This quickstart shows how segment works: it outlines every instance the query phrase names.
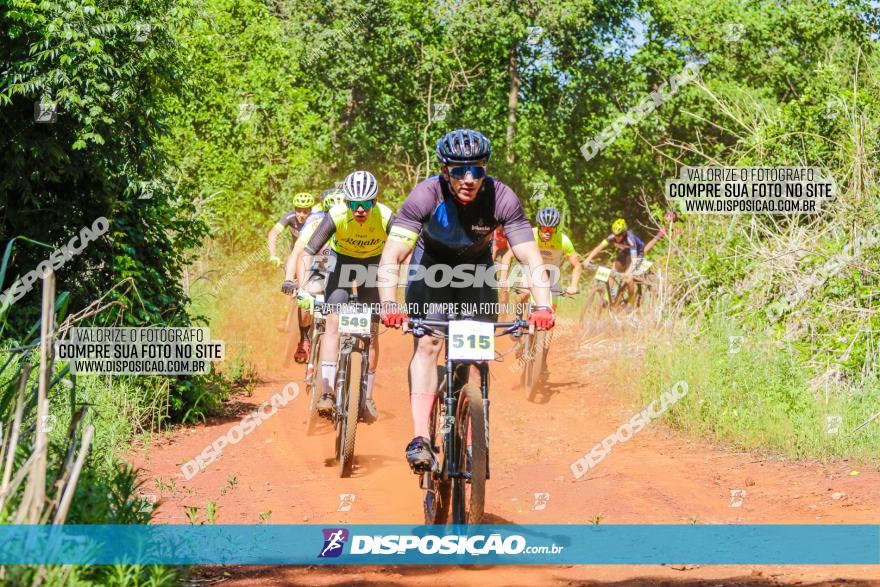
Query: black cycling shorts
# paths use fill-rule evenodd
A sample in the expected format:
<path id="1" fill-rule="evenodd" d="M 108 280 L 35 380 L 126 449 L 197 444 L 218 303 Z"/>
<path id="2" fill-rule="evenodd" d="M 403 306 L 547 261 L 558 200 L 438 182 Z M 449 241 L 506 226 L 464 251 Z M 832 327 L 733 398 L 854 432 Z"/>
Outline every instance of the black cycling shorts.
<path id="1" fill-rule="evenodd" d="M 616 261 L 621 263 L 625 272 L 629 267 L 631 261 L 632 255 L 629 250 L 622 250 L 616 258 Z M 634 271 L 638 269 L 644 257 L 643 255 L 636 255 L 636 265 Z"/>
<path id="2" fill-rule="evenodd" d="M 352 257 L 336 252 L 335 264 L 328 275 L 325 289 L 326 303 L 333 304 L 342 304 L 347 303 L 352 292 L 352 284 L 357 286 L 358 302 L 372 304 L 379 304 L 380 299 L 376 279 L 378 265 L 381 255 L 365 258 Z"/>
<path id="3" fill-rule="evenodd" d="M 497 290 L 488 284 L 481 287 L 453 287 L 453 283 L 444 287 L 429 287 L 423 279 L 408 282 L 405 299 L 411 317 L 433 320 L 444 320 L 448 317 L 441 312 L 431 312 L 429 306 L 433 304 L 464 304 L 471 305 L 476 304 L 476 308 L 484 310 L 492 309 L 492 312 L 482 312 L 468 318 L 480 321 L 493 322 L 497 321 L 498 296 Z M 414 267 L 420 265 L 427 268 L 439 262 L 433 258 L 422 249 L 416 249 L 413 254 L 410 266 Z M 486 254 L 476 261 L 477 270 L 486 269 L 494 266 L 490 250 Z"/>

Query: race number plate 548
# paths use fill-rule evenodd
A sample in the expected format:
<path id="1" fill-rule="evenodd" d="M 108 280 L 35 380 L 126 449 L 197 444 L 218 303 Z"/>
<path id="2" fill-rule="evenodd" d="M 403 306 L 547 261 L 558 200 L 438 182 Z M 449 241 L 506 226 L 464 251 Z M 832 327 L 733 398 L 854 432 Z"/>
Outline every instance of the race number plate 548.
<path id="1" fill-rule="evenodd" d="M 371 314 L 366 313 L 342 313 L 340 317 L 339 328 L 339 332 L 347 334 L 361 334 L 365 335 L 370 334 L 370 322 Z"/>
<path id="2" fill-rule="evenodd" d="M 467 320 L 456 320 L 449 322 L 448 352 L 450 360 L 472 360 L 479 361 L 494 360 L 495 356 L 494 345 L 494 327 L 492 323 Z"/>

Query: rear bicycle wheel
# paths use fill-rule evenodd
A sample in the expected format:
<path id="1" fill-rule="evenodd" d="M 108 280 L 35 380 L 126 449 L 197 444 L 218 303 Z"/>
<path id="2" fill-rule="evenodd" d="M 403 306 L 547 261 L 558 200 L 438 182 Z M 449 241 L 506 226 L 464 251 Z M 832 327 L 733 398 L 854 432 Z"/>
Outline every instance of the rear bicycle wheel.
<path id="1" fill-rule="evenodd" d="M 443 468 L 445 455 L 444 448 L 444 436 L 442 430 L 445 407 L 443 403 L 443 390 L 445 390 L 445 368 L 438 365 L 438 393 L 435 399 L 432 414 L 430 443 L 440 469 L 424 474 L 429 476 L 423 502 L 425 524 L 446 524 L 449 515 L 451 492 L 451 483 L 449 479 L 443 479 Z"/>
<path id="2" fill-rule="evenodd" d="M 527 332 L 522 335 L 521 342 L 521 347 L 519 351 L 519 358 L 522 362 L 522 370 L 520 376 L 520 385 L 525 389 L 528 397 L 529 391 L 528 383 L 530 376 L 530 372 L 532 368 L 532 360 L 534 352 L 534 340 L 533 335 Z"/>
<path id="3" fill-rule="evenodd" d="M 323 380 L 320 371 L 320 365 L 318 365 L 320 353 L 320 345 L 322 333 L 316 331 L 313 337 L 310 352 L 309 362 L 312 366 L 312 373 L 310 378 L 306 379 L 305 383 L 309 396 L 307 424 L 307 435 L 313 435 L 317 426 L 319 419 L 316 406 L 323 389 Z"/>
<path id="4" fill-rule="evenodd" d="M 455 424 L 455 442 L 456 458 L 461 475 L 452 479 L 452 511 L 453 523 L 473 525 L 481 523 L 484 511 L 487 465 L 486 432 L 481 390 L 477 386 L 469 384 L 460 389 Z M 471 455 L 469 460 L 468 453 L 467 431 L 469 427 L 471 431 Z"/>
<path id="5" fill-rule="evenodd" d="M 361 366 L 363 358 L 359 353 L 349 353 L 346 362 L 346 370 L 342 384 L 345 391 L 345 403 L 341 413 L 339 469 L 340 477 L 350 477 L 353 467 L 356 432 L 361 402 Z"/>
<path id="6" fill-rule="evenodd" d="M 294 363 L 294 356 L 298 342 L 298 335 L 299 331 L 298 326 L 298 319 L 297 322 L 297 327 L 288 326 L 289 330 L 286 341 L 283 362 L 283 366 L 286 367 Z M 289 321 L 293 323 L 293 320 Z"/>
<path id="7" fill-rule="evenodd" d="M 544 363 L 546 354 L 545 349 L 547 342 L 547 331 L 537 331 L 532 335 L 533 345 L 531 355 L 526 372 L 526 391 L 528 401 L 533 402 L 540 389 L 541 380 L 545 367 Z"/>

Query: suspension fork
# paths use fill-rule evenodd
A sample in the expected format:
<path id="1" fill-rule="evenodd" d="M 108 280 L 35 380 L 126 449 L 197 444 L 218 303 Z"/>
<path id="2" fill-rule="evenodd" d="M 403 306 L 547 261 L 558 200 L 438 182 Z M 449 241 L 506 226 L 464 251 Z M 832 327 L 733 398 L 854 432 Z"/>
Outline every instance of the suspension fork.
<path id="1" fill-rule="evenodd" d="M 441 430 L 446 430 L 443 434 L 443 441 L 446 448 L 444 455 L 445 465 L 444 470 L 444 474 L 447 478 L 459 473 L 454 457 L 457 453 L 457 447 L 454 443 L 457 441 L 454 433 L 454 419 L 456 416 L 456 398 L 454 392 L 455 365 L 449 357 L 447 345 L 444 345 L 445 351 L 446 379 L 446 388 L 444 394 L 443 402 L 445 406 L 445 421 L 441 421 Z M 449 421 L 453 424 L 448 425 Z"/>
<path id="2" fill-rule="evenodd" d="M 489 465 L 490 461 L 490 439 L 489 416 L 489 408 L 490 402 L 488 396 L 489 366 L 487 362 L 483 362 L 478 365 L 480 376 L 480 385 L 483 408 L 484 428 L 486 456 L 486 478 L 490 479 L 490 469 Z"/>
<path id="3" fill-rule="evenodd" d="M 364 400 L 366 392 L 367 381 L 369 370 L 370 353 L 371 351 L 372 334 L 364 337 L 358 337 L 358 351 L 361 355 L 361 371 L 359 380 L 360 400 L 359 406 L 361 406 L 360 410 L 363 410 Z"/>
<path id="4" fill-rule="evenodd" d="M 354 340 L 350 335 L 340 336 L 340 345 L 337 364 L 336 380 L 334 384 L 336 394 L 337 416 L 337 420 L 342 411 L 342 400 L 343 396 L 347 391 L 342 384 L 345 378 L 339 377 L 340 369 L 344 369 L 348 376 L 351 377 L 350 368 L 350 356 L 354 349 Z"/>

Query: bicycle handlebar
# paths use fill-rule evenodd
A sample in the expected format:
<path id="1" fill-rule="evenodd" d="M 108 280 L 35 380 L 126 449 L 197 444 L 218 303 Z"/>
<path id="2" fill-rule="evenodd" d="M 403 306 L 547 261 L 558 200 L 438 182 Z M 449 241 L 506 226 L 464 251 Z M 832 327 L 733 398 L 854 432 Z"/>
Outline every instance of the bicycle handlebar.
<path id="1" fill-rule="evenodd" d="M 449 326 L 450 320 L 432 320 L 415 318 L 411 318 L 407 322 L 408 331 L 418 338 L 428 335 L 435 336 L 439 338 L 448 338 L 448 333 L 438 329 L 444 328 Z M 530 328 L 530 322 L 520 319 L 515 319 L 514 321 L 506 322 L 497 322 L 491 323 L 496 330 L 500 328 L 505 329 L 501 332 L 494 335 L 496 336 L 502 336 L 513 333 L 520 330 Z"/>

